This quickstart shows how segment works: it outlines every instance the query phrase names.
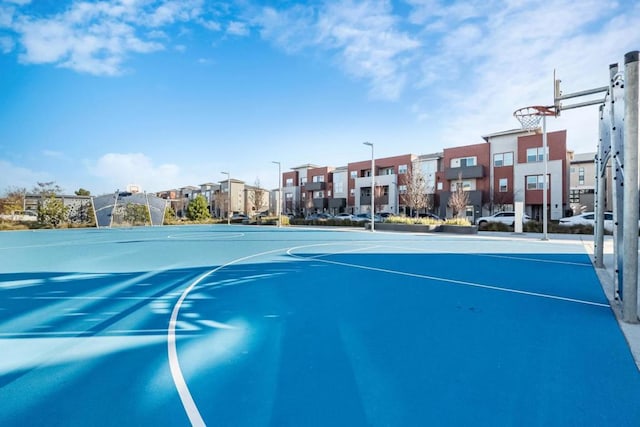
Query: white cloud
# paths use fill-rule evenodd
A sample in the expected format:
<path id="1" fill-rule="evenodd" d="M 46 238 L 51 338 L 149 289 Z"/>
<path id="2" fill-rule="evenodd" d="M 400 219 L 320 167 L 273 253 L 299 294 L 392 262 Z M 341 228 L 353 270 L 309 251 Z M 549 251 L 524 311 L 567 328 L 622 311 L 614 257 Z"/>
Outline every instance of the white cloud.
<path id="1" fill-rule="evenodd" d="M 17 33 L 21 46 L 20 61 L 29 64 L 34 63 L 38 64 L 49 63 L 78 71 L 99 75 L 116 75 L 123 72 L 122 64 L 130 54 L 151 53 L 165 48 L 158 40 L 167 36 L 161 31 L 161 27 L 171 25 L 177 22 L 194 20 L 202 13 L 203 0 L 166 0 L 161 2 L 130 0 L 127 1 L 75 2 L 65 11 L 54 15 L 38 17 L 19 14 L 11 15 L 8 10 L 0 9 L 0 22 Z M 3 43 L 4 50 L 8 44 Z"/>
<path id="2" fill-rule="evenodd" d="M 345 0 L 337 2 L 327 2 L 320 8 L 296 6 L 280 12 L 272 8 L 265 8 L 255 22 L 262 26 L 261 36 L 290 52 L 296 52 L 303 48 L 318 48 L 335 53 L 335 62 L 350 75 L 370 82 L 372 96 L 385 99 L 397 99 L 404 89 L 407 76 L 406 65 L 409 61 L 407 55 L 420 46 L 419 42 L 406 33 L 398 29 L 399 23 L 398 18 L 393 15 L 391 3 L 387 1 L 362 1 Z"/>
<path id="3" fill-rule="evenodd" d="M 249 34 L 249 29 L 246 23 L 237 21 L 231 21 L 228 25 L 227 30 L 227 34 L 229 34 L 237 36 L 245 36 Z"/>
<path id="4" fill-rule="evenodd" d="M 51 177 L 48 173 L 40 171 L 35 171 L 28 168 L 17 166 L 5 160 L 0 160 L 0 182 L 0 192 L 3 192 L 9 188 L 25 188 L 29 190 L 35 186 L 37 182 L 45 182 L 52 181 Z"/>
<path id="5" fill-rule="evenodd" d="M 414 108 L 418 114 L 431 117 L 445 147 L 479 142 L 480 134 L 520 127 L 512 115 L 515 109 L 529 105 L 550 105 L 553 101 L 552 71 L 557 68 L 565 93 L 607 85 L 608 62 L 619 61 L 624 53 L 640 44 L 640 32 L 633 31 L 632 16 L 636 15 L 615 2 L 588 0 L 580 2 L 557 0 L 535 3 L 492 1 L 461 6 L 457 2 L 445 7 L 432 2 L 412 0 L 417 9 L 411 18 L 424 25 L 423 38 L 432 40 L 423 54 L 419 87 L 424 95 Z M 563 114 L 560 119 L 548 119 L 549 129 L 568 129 L 568 147 L 582 151 L 594 151 L 597 140 L 597 107 Z M 455 28 L 450 33 L 442 33 L 439 28 Z M 443 25 L 432 25 L 437 21 L 446 21 Z"/>
<path id="6" fill-rule="evenodd" d="M 129 184 L 138 184 L 146 191 L 159 191 L 176 187 L 176 182 L 182 182 L 185 178 L 185 173 L 176 164 L 165 164 L 155 165 L 152 159 L 141 153 L 109 153 L 100 157 L 97 161 L 85 163 L 91 175 L 100 179 L 102 188 L 124 189 Z"/>

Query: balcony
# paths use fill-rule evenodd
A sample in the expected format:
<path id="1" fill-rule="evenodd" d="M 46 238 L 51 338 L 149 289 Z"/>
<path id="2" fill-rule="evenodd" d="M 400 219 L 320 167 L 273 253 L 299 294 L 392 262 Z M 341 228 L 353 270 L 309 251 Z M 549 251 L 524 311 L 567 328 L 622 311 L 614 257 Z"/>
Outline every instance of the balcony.
<path id="1" fill-rule="evenodd" d="M 375 200 L 375 204 L 378 205 L 384 205 L 389 204 L 389 196 L 387 195 L 382 195 L 380 196 L 376 196 Z M 371 203 L 371 197 L 369 196 L 361 196 L 360 199 L 360 204 L 363 205 L 370 205 Z"/>
<path id="2" fill-rule="evenodd" d="M 326 186 L 326 182 L 307 182 L 305 186 L 305 190 L 308 191 L 320 191 L 325 190 Z"/>
<path id="3" fill-rule="evenodd" d="M 474 166 L 470 166 L 453 168 L 447 168 L 445 171 L 445 179 L 448 180 L 467 179 L 480 178 L 484 178 L 484 167 L 481 165 Z"/>

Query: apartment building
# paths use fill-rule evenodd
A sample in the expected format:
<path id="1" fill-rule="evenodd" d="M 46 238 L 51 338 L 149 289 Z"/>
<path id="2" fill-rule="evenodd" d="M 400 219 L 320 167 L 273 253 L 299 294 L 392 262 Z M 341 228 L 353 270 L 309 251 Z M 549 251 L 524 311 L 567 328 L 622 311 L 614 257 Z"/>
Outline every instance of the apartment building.
<path id="1" fill-rule="evenodd" d="M 545 165 L 542 135 L 538 132 L 533 133 L 523 130 L 511 130 L 483 136 L 485 143 L 449 148 L 443 151 L 443 171 L 437 173 L 437 182 L 436 186 L 440 201 L 438 215 L 443 216 L 452 216 L 452 210 L 448 205 L 452 194 L 460 184 L 468 194 L 468 205 L 464 215 L 471 221 L 480 216 L 488 215 L 501 210 L 513 210 L 516 201 L 523 201 L 525 213 L 536 219 L 542 218 Z M 548 158 L 546 165 L 548 186 L 547 190 L 547 207 L 550 219 L 555 220 L 564 216 L 569 208 L 569 178 L 568 174 L 569 154 L 566 148 L 566 130 L 547 133 L 547 146 Z"/>
<path id="2" fill-rule="evenodd" d="M 483 204 L 488 200 L 490 191 L 490 176 L 489 171 L 491 163 L 491 151 L 490 144 L 483 143 L 443 149 L 442 170 L 436 173 L 436 191 L 440 202 L 437 213 L 440 217 L 451 217 L 455 215 L 449 204 L 452 196 L 461 185 L 467 195 L 468 201 L 464 216 L 473 221 L 475 217 L 481 216 Z"/>
<path id="3" fill-rule="evenodd" d="M 307 195 L 306 186 L 310 170 L 318 169 L 320 166 L 309 164 L 305 164 L 293 168 L 289 171 L 282 173 L 283 200 L 283 212 L 288 214 L 301 215 L 306 213 L 307 205 Z"/>
<path id="4" fill-rule="evenodd" d="M 595 152 L 571 154 L 569 178 L 570 184 L 570 205 L 573 214 L 577 214 L 595 210 L 596 182 L 596 165 L 595 160 L 596 156 Z M 605 210 L 610 211 L 613 209 L 612 182 L 611 166 L 608 164 L 605 175 Z"/>

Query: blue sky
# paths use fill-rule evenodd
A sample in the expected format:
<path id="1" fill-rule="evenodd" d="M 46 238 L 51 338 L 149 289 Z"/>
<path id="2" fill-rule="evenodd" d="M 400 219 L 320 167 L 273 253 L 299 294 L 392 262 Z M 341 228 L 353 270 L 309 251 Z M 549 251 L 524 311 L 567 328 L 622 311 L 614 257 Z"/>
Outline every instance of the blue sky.
<path id="1" fill-rule="evenodd" d="M 282 171 L 306 163 L 337 166 L 370 158 L 370 149 L 361 142 L 374 142 L 376 157 L 437 152 L 444 148 L 482 142 L 481 135 L 520 127 L 511 114 L 519 107 L 552 103 L 554 68 L 566 93 L 607 85 L 609 63 L 623 63 L 624 53 L 640 48 L 640 31 L 637 26 L 640 4 L 630 0 L 555 0 L 539 1 L 517 0 L 294 1 L 118 0 L 88 1 L 44 0 L 0 0 L 0 192 L 15 187 L 33 188 L 37 182 L 55 181 L 69 194 L 81 187 L 100 195 L 136 183 L 149 192 L 224 180 L 223 170 L 234 178 L 276 189 L 278 167 L 271 161 L 281 161 Z M 548 130 L 567 129 L 569 148 L 579 152 L 596 151 L 598 116 L 596 106 L 569 111 L 548 120 Z"/>

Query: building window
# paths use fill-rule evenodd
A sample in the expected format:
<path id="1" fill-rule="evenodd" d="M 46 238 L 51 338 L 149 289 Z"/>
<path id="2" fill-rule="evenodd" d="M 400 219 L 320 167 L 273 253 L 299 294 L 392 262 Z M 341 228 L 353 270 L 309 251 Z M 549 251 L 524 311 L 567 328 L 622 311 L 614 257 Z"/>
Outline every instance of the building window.
<path id="1" fill-rule="evenodd" d="M 584 185 L 585 183 L 585 169 L 584 167 L 580 167 L 578 170 L 578 184 L 580 185 Z"/>
<path id="2" fill-rule="evenodd" d="M 328 190 L 327 193 L 327 197 L 332 197 L 332 193 L 331 190 Z"/>
<path id="3" fill-rule="evenodd" d="M 369 187 L 363 187 L 365 188 L 361 188 L 361 197 L 370 197 L 371 195 L 371 188 Z"/>
<path id="4" fill-rule="evenodd" d="M 507 192 L 508 190 L 508 179 L 506 178 L 502 178 L 500 179 L 499 180 L 499 192 Z"/>
<path id="5" fill-rule="evenodd" d="M 357 177 L 357 171 L 350 171 L 350 178 L 352 179 L 356 179 Z"/>
<path id="6" fill-rule="evenodd" d="M 457 181 L 452 181 L 451 184 L 450 188 L 452 192 L 456 191 L 458 187 L 460 184 L 463 190 L 464 191 L 470 191 L 474 189 L 473 181 L 471 180 L 462 180 L 461 182 Z"/>
<path id="7" fill-rule="evenodd" d="M 408 168 L 406 164 L 402 165 L 399 165 L 398 168 L 398 174 L 406 174 L 408 170 Z"/>
<path id="8" fill-rule="evenodd" d="M 317 176 L 313 176 L 312 178 L 312 182 L 316 183 L 319 182 L 324 182 L 324 175 L 321 175 Z"/>
<path id="9" fill-rule="evenodd" d="M 513 155 L 512 151 L 507 153 L 500 153 L 494 154 L 494 167 L 511 166 L 513 165 Z"/>
<path id="10" fill-rule="evenodd" d="M 307 178 L 306 177 L 302 177 L 301 179 L 300 177 L 300 185 L 303 186 L 306 184 L 307 180 Z"/>
<path id="11" fill-rule="evenodd" d="M 389 194 L 389 187 L 387 186 L 383 186 L 382 189 L 382 195 L 384 196 L 388 196 Z"/>
<path id="12" fill-rule="evenodd" d="M 353 189 L 350 189 L 350 195 L 353 196 L 355 195 L 355 189 L 351 188 Z"/>
<path id="13" fill-rule="evenodd" d="M 437 190 L 443 190 L 443 183 L 441 182 L 437 182 Z"/>
<path id="14" fill-rule="evenodd" d="M 477 164 L 477 158 L 474 156 L 470 157 L 456 158 L 452 159 L 450 163 L 450 167 L 454 168 L 457 167 L 465 167 L 476 166 Z"/>
<path id="15" fill-rule="evenodd" d="M 543 155 L 544 151 L 543 147 L 537 147 L 535 148 L 531 148 L 527 149 L 527 163 L 541 162 L 545 159 Z M 547 148 L 547 155 L 548 153 L 548 146 Z"/>
<path id="16" fill-rule="evenodd" d="M 385 168 L 380 171 L 380 175 L 392 175 L 394 174 L 394 170 L 391 166 L 390 168 Z"/>
<path id="17" fill-rule="evenodd" d="M 468 157 L 464 158 L 461 158 L 460 161 L 460 166 L 463 167 L 475 166 L 476 164 L 476 157 Z"/>
<path id="18" fill-rule="evenodd" d="M 322 191 L 317 191 L 313 192 L 313 198 L 324 198 L 324 192 Z"/>
<path id="19" fill-rule="evenodd" d="M 293 199 L 293 193 L 285 193 L 285 199 L 288 201 Z"/>
<path id="20" fill-rule="evenodd" d="M 527 176 L 526 179 L 526 186 L 527 190 L 542 190 L 544 187 L 544 176 L 542 175 L 533 175 L 531 176 Z"/>
<path id="21" fill-rule="evenodd" d="M 343 188 L 343 182 L 336 182 L 334 183 L 335 189 L 335 193 L 341 193 L 344 191 Z"/>
<path id="22" fill-rule="evenodd" d="M 399 194 L 406 194 L 407 192 L 407 186 L 405 185 L 400 185 L 398 186 Z"/>
<path id="23" fill-rule="evenodd" d="M 288 187 L 292 187 L 293 185 L 293 178 L 287 178 L 285 184 Z"/>
<path id="24" fill-rule="evenodd" d="M 575 190 L 574 189 L 570 190 L 570 203 L 579 203 L 580 201 L 580 195 L 579 190 Z"/>

